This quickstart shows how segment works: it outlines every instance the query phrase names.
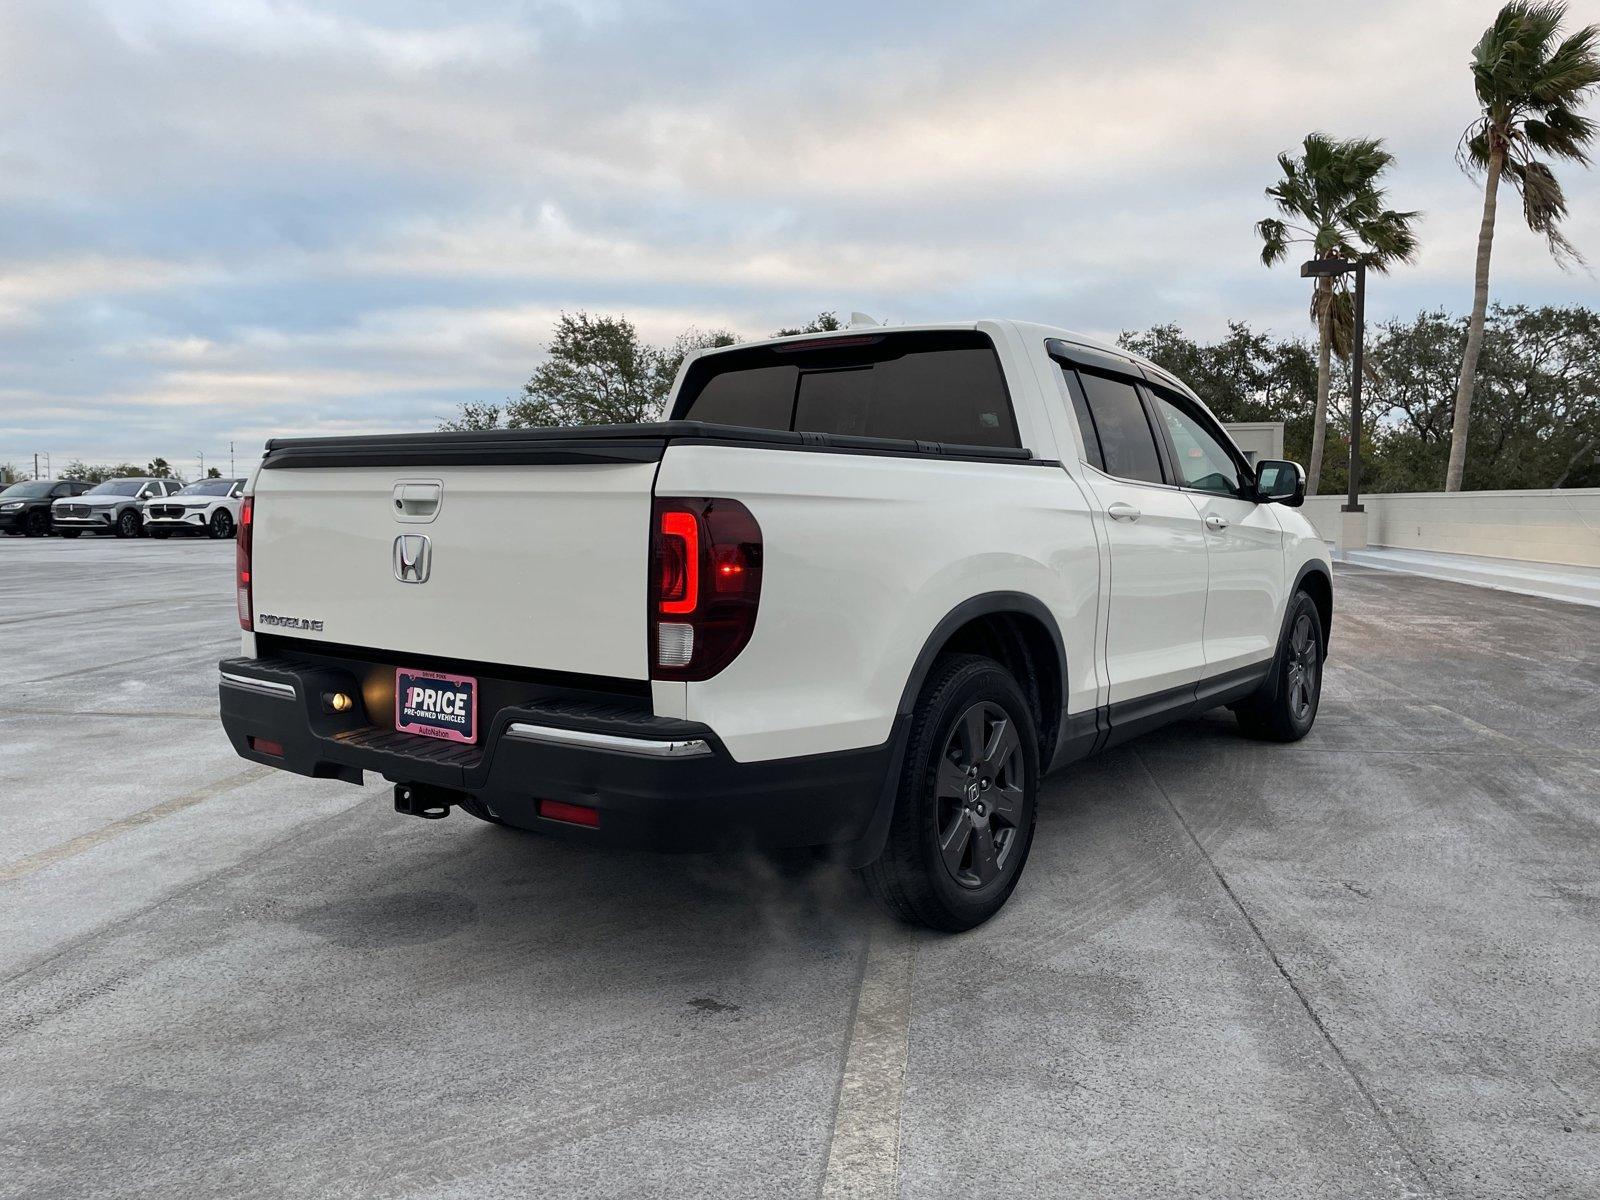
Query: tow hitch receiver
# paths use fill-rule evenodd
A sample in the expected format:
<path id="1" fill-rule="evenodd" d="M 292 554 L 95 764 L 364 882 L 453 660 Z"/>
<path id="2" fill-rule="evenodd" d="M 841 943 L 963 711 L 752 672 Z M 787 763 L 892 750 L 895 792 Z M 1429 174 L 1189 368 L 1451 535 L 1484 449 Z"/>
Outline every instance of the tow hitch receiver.
<path id="1" fill-rule="evenodd" d="M 448 816 L 451 806 L 460 803 L 460 794 L 449 789 L 423 784 L 400 783 L 394 786 L 394 806 L 397 813 L 428 819 L 442 819 Z"/>

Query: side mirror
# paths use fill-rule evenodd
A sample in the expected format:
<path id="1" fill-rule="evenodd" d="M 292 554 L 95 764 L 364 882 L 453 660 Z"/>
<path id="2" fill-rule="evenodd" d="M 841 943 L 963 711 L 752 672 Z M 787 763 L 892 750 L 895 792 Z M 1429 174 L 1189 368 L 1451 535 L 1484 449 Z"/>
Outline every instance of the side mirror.
<path id="1" fill-rule="evenodd" d="M 1299 464 L 1285 460 L 1262 460 L 1257 464 L 1255 501 L 1279 503 L 1289 507 L 1300 507 L 1305 498 L 1305 471 Z"/>

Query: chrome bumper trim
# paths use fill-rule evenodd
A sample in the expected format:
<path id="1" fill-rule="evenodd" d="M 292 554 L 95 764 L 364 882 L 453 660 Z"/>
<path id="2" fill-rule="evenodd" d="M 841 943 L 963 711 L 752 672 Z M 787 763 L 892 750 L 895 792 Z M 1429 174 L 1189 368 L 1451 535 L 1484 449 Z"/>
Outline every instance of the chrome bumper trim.
<path id="1" fill-rule="evenodd" d="M 294 698 L 297 693 L 293 684 L 242 676 L 224 671 L 220 673 L 223 684 L 278 697 Z"/>
<path id="2" fill-rule="evenodd" d="M 685 758 L 712 754 L 711 746 L 704 739 L 674 740 L 657 740 L 550 727 L 525 723 L 513 723 L 507 728 L 506 736 L 523 740 L 559 745 L 603 750 L 646 757 L 669 758 Z"/>

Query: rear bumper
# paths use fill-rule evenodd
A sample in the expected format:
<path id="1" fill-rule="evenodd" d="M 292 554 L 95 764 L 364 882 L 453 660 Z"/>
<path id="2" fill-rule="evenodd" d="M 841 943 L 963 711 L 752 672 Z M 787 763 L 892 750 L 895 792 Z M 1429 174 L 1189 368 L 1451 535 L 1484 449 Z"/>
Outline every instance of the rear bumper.
<path id="1" fill-rule="evenodd" d="M 768 849 L 830 845 L 848 862 L 865 862 L 877 853 L 898 762 L 901 728 L 881 747 L 754 763 L 736 762 L 708 727 L 589 702 L 544 700 L 483 715 L 481 746 L 467 746 L 415 737 L 372 722 L 361 703 L 345 715 L 323 711 L 322 694 L 338 689 L 361 695 L 353 675 L 334 668 L 258 659 L 231 659 L 221 662 L 220 704 L 223 727 L 241 757 L 306 776 L 361 782 L 363 771 L 376 771 L 389 780 L 469 797 L 505 823 L 581 841 L 675 852 L 736 848 Z M 542 816 L 541 801 L 585 806 L 598 812 L 598 827 L 590 828 Z M 258 749 L 261 740 L 282 748 L 281 756 Z"/>

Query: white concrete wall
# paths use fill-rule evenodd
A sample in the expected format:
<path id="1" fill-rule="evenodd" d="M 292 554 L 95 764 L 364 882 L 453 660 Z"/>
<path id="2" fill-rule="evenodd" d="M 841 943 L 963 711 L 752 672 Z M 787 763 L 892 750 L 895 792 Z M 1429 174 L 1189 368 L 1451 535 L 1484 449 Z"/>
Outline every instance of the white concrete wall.
<path id="1" fill-rule="evenodd" d="M 1600 488 L 1546 490 L 1368 494 L 1361 499 L 1368 512 L 1370 545 L 1433 551 L 1600 568 Z M 1344 496 L 1308 497 L 1302 511 L 1326 540 L 1334 541 Z"/>

